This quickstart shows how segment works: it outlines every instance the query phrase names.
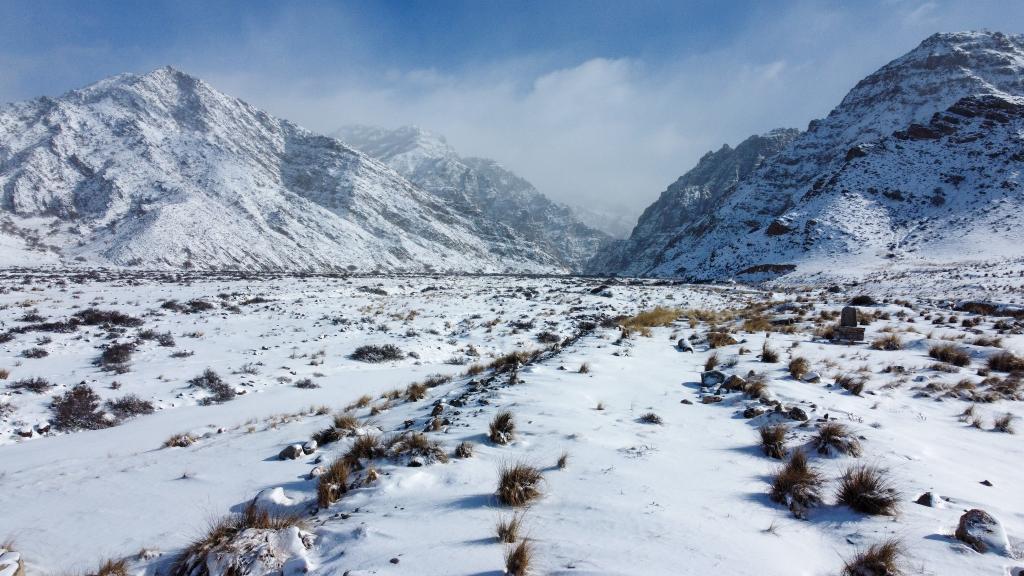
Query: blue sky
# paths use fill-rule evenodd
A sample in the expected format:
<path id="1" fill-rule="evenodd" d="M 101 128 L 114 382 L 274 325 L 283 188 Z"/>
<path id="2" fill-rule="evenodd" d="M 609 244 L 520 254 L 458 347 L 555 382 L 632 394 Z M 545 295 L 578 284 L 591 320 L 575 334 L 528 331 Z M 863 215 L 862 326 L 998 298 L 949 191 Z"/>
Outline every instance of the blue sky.
<path id="1" fill-rule="evenodd" d="M 642 208 L 708 150 L 778 126 L 805 127 L 808 120 L 825 115 L 860 78 L 913 47 L 932 32 L 987 28 L 1018 34 L 1024 30 L 1024 1 L 881 0 L 874 2 L 553 1 L 294 2 L 272 1 L 4 1 L 0 8 L 0 102 L 57 94 L 119 72 L 144 72 L 168 63 L 204 79 L 220 89 L 315 130 L 328 133 L 349 122 L 395 126 L 412 122 L 445 135 L 462 154 L 492 156 L 530 179 L 549 195 L 566 201 Z"/>

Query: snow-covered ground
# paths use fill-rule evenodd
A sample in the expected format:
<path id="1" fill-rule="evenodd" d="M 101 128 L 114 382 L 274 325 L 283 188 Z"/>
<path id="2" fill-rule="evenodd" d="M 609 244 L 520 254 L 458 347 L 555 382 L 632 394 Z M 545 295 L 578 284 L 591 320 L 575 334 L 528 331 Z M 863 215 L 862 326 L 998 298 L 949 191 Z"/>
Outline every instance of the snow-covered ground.
<path id="1" fill-rule="evenodd" d="M 296 277 L 126 273 L 60 274 L 7 271 L 0 279 L 0 332 L 15 331 L 1 345 L 0 429 L 0 543 L 9 535 L 31 574 L 94 570 L 105 559 L 129 558 L 129 573 L 168 573 L 177 554 L 221 515 L 242 512 L 258 493 L 261 506 L 302 515 L 305 530 L 279 537 L 284 574 L 502 574 L 507 545 L 497 542 L 494 525 L 518 510 L 525 520 L 520 532 L 534 547 L 534 574 L 836 574 L 855 553 L 892 536 L 903 541 L 907 574 L 1018 574 L 1024 534 L 1024 493 L 1020 489 L 1021 435 L 994 431 L 994 421 L 1007 413 L 1021 416 L 1021 386 L 1006 373 L 976 374 L 999 349 L 976 339 L 999 336 L 1004 350 L 1024 353 L 1020 322 L 937 309 L 913 300 L 865 306 L 867 343 L 844 345 L 813 335 L 839 320 L 831 316 L 857 292 L 760 292 L 739 287 L 692 286 L 653 281 L 613 283 L 602 289 L 598 280 L 536 277 Z M 278 458 L 282 448 L 307 441 L 365 394 L 371 400 L 349 411 L 363 421 L 359 435 L 422 431 L 451 457 L 445 462 L 378 457 L 349 478 L 360 483 L 328 507 L 317 510 L 317 480 L 308 473 L 348 452 L 356 437 L 345 438 L 290 461 Z M 768 497 L 770 476 L 781 463 L 761 452 L 757 428 L 782 421 L 788 428 L 788 449 L 806 447 L 825 418 L 847 425 L 863 446 L 860 457 L 806 453 L 825 478 L 822 503 L 800 519 Z M 57 431 L 50 400 L 83 381 L 105 402 L 133 393 L 156 409 L 102 430 Z M 884 467 L 900 496 L 895 516 L 866 516 L 836 502 L 838 477 L 858 462 Z M 980 507 L 1002 522 L 1011 549 L 978 554 L 952 536 L 962 512 Z M 495 496 L 500 466 L 521 461 L 542 472 L 541 497 L 526 508 L 503 507 Z M 714 354 L 724 375 L 764 374 L 765 398 L 699 386 L 705 362 Z M 618 320 L 659 306 L 691 311 L 669 325 L 623 334 Z M 39 324 L 66 320 L 87 309 L 122 312 L 131 318 L 87 325 L 88 314 L 69 332 L 42 331 Z M 188 384 L 209 367 L 238 394 L 222 403 L 203 401 L 211 392 Z M 544 351 L 512 373 L 499 367 L 468 376 L 468 367 L 523 350 Z M 380 363 L 359 362 L 348 355 L 364 344 L 396 345 L 405 357 Z M 928 348 L 950 341 L 970 354 L 968 367 L 937 366 Z M 514 414 L 515 436 L 506 446 L 488 440 L 488 423 L 504 409 Z M 135 343 L 126 367 L 94 365 L 103 351 L 118 343 Z M 453 376 L 427 388 L 423 399 L 381 397 L 436 374 Z M 796 380 L 786 368 L 793 357 L 805 357 L 821 381 Z M 729 331 L 738 342 L 711 350 L 706 339 L 709 332 Z M 898 333 L 902 350 L 874 350 L 870 341 Z M 10 387 L 35 376 L 53 385 L 41 393 Z M 858 396 L 835 384 L 844 374 L 866 381 Z M 189 447 L 162 447 L 173 434 L 198 436 Z M 457 458 L 452 452 L 464 441 L 474 444 L 472 458 Z M 766 339 L 779 361 L 766 363 L 759 357 Z M 926 491 L 937 495 L 935 507 L 914 503 Z M 979 427 L 959 417 L 971 405 Z M 44 358 L 22 356 L 32 347 L 47 350 Z M 679 349 L 679 339 L 692 343 L 693 353 Z M 362 483 L 372 465 L 379 477 Z M 661 424 L 643 421 L 653 411 Z M 307 378 L 318 388 L 296 387 Z M 167 332 L 174 346 L 160 344 Z M 224 556 L 209 566 L 224 568 Z"/>

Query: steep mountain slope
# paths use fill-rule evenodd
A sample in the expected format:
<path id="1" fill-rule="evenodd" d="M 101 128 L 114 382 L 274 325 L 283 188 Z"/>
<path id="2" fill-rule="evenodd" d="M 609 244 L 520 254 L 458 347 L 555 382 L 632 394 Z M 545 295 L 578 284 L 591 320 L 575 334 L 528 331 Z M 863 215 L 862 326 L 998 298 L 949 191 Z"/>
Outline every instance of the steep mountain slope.
<path id="1" fill-rule="evenodd" d="M 593 260 L 591 270 L 704 278 L 764 279 L 784 274 L 795 281 L 813 275 L 833 277 L 861 277 L 867 271 L 950 260 L 973 261 L 1024 257 L 1019 235 L 1023 200 L 1017 189 L 1021 163 L 1022 127 L 1019 116 L 1020 95 L 1024 95 L 1024 37 L 985 32 L 934 34 L 911 51 L 859 82 L 826 119 L 812 122 L 806 131 L 741 181 L 705 215 L 660 232 L 673 238 L 657 255 L 638 254 L 633 262 Z"/>
<path id="2" fill-rule="evenodd" d="M 552 201 L 542 194 L 529 182 L 489 159 L 462 157 L 441 137 L 415 127 L 403 127 L 393 130 L 364 126 L 351 126 L 340 129 L 338 136 L 348 144 L 386 163 L 419 187 L 447 201 L 468 219 L 475 221 L 488 221 L 506 226 L 518 236 L 532 243 L 566 267 L 578 269 L 609 239 L 607 235 L 584 224 L 569 207 Z"/>
<path id="3" fill-rule="evenodd" d="M 677 229 L 700 218 L 736 186 L 739 181 L 747 177 L 767 159 L 775 155 L 798 135 L 798 131 L 791 129 L 778 129 L 763 135 L 749 137 L 734 149 L 727 145 L 702 157 L 696 166 L 663 191 L 658 200 L 644 211 L 628 239 L 610 244 L 595 256 L 587 266 L 601 270 L 614 270 L 629 274 L 637 274 L 659 262 L 661 257 L 676 240 Z"/>
<path id="4" fill-rule="evenodd" d="M 502 228 L 468 221 L 435 196 L 417 189 L 393 170 L 332 138 L 316 135 L 214 90 L 208 84 L 168 67 L 143 75 L 120 75 L 54 99 L 45 97 L 0 108 L 0 234 L 13 255 L 5 264 L 79 260 L 91 263 L 156 267 L 178 267 L 310 270 L 450 270 L 454 271 L 559 270 L 558 263 L 528 244 L 506 234 Z"/>

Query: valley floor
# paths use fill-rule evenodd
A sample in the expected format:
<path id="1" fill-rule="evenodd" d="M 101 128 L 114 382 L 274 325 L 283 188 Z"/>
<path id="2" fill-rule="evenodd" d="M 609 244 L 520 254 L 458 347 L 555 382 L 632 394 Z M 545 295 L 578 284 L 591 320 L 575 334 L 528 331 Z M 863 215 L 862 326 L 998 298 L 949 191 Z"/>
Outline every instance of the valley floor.
<path id="1" fill-rule="evenodd" d="M 531 574 L 838 574 L 855 554 L 892 537 L 902 542 L 905 574 L 1018 574 L 1024 566 L 1024 492 L 1020 488 L 1023 436 L 997 430 L 1001 418 L 1019 430 L 1023 390 L 1016 375 L 985 368 L 1000 351 L 1024 352 L 1021 322 L 894 299 L 861 307 L 868 342 L 843 346 L 823 337 L 853 294 L 814 290 L 768 293 L 748 289 L 638 281 L 602 285 L 590 279 L 505 277 L 232 277 L 224 275 L 73 275 L 9 272 L 0 281 L 0 331 L 9 334 L 0 354 L 0 542 L 8 535 L 30 573 L 94 572 L 102 560 L 124 558 L 130 574 L 170 574 L 181 551 L 223 515 L 242 513 L 252 501 L 275 515 L 300 517 L 302 529 L 248 530 L 204 562 L 210 573 L 223 574 L 232 563 L 244 573 L 502 575 L 508 549 L 494 534 L 498 521 L 522 518 L 518 539 L 533 547 Z M 768 496 L 772 475 L 783 462 L 766 456 L 758 440 L 761 426 L 783 424 L 789 453 L 802 448 L 823 479 L 821 504 L 808 509 L 803 520 Z M 871 516 L 838 503 L 835 494 L 843 471 L 860 463 L 882 468 L 898 494 L 894 514 Z M 372 457 L 351 461 L 348 489 L 335 502 L 319 506 L 317 467 L 330 465 L 366 436 L 383 440 Z M 1006 529 L 1006 549 L 978 553 L 952 536 L 961 515 L 972 507 L 986 510 Z M 519 462 L 540 471 L 539 497 L 523 508 L 506 507 L 496 496 L 500 467 Z M 98 396 L 83 421 L 96 430 L 63 429 L 51 403 L 83 382 Z M 828 422 L 840 422 L 861 447 L 860 456 L 817 453 L 814 436 Z M 291 460 L 278 457 L 282 449 L 334 428 L 338 413 L 356 417 L 359 425 L 338 428 L 341 438 Z M 736 375 L 763 387 L 700 386 L 711 356 L 723 376 Z M 379 363 L 358 361 L 351 354 L 366 345 L 396 345 L 401 355 Z M 489 439 L 489 424 L 500 411 L 511 412 L 515 427 L 509 443 Z M 966 367 L 940 362 L 928 354 L 944 343 L 967 355 Z M 152 414 L 127 415 L 117 402 L 130 393 L 153 406 Z M 196 379 L 209 369 L 228 385 L 230 394 Z M 794 358 L 803 358 L 819 379 L 789 372 Z M 128 360 L 111 363 L 107 349 L 128 342 Z M 185 448 L 163 446 L 174 433 L 193 438 Z M 422 432 L 421 451 L 395 448 Z M 870 346 L 885 336 L 896 336 L 895 351 Z M 454 454 L 461 443 L 473 445 L 471 458 Z M 936 497 L 932 507 L 914 502 L 928 491 Z"/>

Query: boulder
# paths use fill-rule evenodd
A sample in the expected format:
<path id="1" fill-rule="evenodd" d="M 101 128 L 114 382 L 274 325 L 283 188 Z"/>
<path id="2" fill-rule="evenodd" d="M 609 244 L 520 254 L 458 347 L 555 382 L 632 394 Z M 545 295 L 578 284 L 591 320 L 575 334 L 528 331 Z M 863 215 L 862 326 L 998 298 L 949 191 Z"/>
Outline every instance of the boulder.
<path id="1" fill-rule="evenodd" d="M 293 460 L 298 458 L 303 455 L 303 448 L 301 444 L 293 444 L 283 449 L 279 454 L 279 458 L 282 460 Z"/>
<path id="2" fill-rule="evenodd" d="M 801 408 L 796 406 L 792 406 L 787 412 L 787 416 L 791 419 L 801 421 L 806 421 L 809 419 L 807 413 Z"/>
<path id="3" fill-rule="evenodd" d="M 316 440 L 309 440 L 302 446 L 302 450 L 303 454 L 308 455 L 314 454 L 318 448 L 318 444 Z"/>
<path id="4" fill-rule="evenodd" d="M 326 471 L 325 467 L 321 465 L 316 466 L 309 472 L 308 477 L 309 479 L 313 479 L 323 475 Z"/>
<path id="5" fill-rule="evenodd" d="M 684 352 L 695 352 L 692 346 L 686 339 L 682 338 L 677 341 L 677 349 Z"/>
<path id="6" fill-rule="evenodd" d="M 992 552 L 1009 557 L 1010 548 L 1008 537 L 1000 522 L 984 510 L 976 509 L 970 509 L 961 516 L 955 533 L 955 537 L 980 553 Z"/>
<path id="7" fill-rule="evenodd" d="M 725 374 L 716 370 L 709 370 L 711 371 L 706 371 L 701 374 L 701 385 L 705 387 L 713 387 L 722 384 L 726 378 Z"/>
<path id="8" fill-rule="evenodd" d="M 730 391 L 741 391 L 745 388 L 747 383 L 745 379 L 735 374 L 729 376 L 722 384 L 723 388 Z"/>
<path id="9" fill-rule="evenodd" d="M 749 419 L 762 415 L 766 411 L 758 407 L 750 406 L 745 409 L 743 413 L 743 417 Z"/>
<path id="10" fill-rule="evenodd" d="M 704 396 L 701 400 L 702 404 L 711 404 L 720 402 L 724 399 L 720 396 L 714 395 L 710 395 L 708 396 Z"/>
<path id="11" fill-rule="evenodd" d="M 804 375 L 802 381 L 810 383 L 817 383 L 821 381 L 821 375 L 815 371 L 811 371 Z"/>

